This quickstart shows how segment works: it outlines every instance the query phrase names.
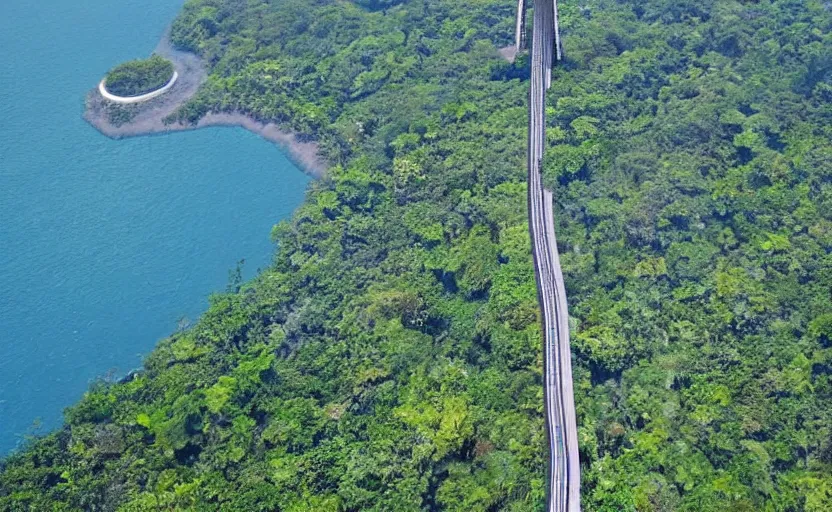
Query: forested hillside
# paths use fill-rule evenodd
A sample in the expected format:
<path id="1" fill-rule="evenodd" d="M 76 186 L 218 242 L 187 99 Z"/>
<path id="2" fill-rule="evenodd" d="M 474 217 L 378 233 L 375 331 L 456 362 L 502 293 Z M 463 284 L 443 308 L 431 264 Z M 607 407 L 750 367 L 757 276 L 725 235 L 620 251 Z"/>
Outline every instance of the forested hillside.
<path id="1" fill-rule="evenodd" d="M 174 44 L 201 54 L 210 65 L 211 79 L 178 118 L 194 121 L 209 111 L 241 110 L 315 137 L 333 166 L 327 178 L 315 184 L 291 221 L 275 227 L 276 259 L 258 278 L 212 298 L 210 310 L 195 326 L 165 339 L 146 361 L 144 371 L 122 383 L 97 385 L 66 414 L 66 426 L 6 460 L 0 473 L 0 510 L 467 511 L 542 511 L 545 497 L 545 454 L 538 309 L 526 219 L 525 167 L 527 76 L 524 55 L 511 65 L 496 50 L 511 43 L 515 5 L 511 1 L 389 0 L 332 1 L 189 0 L 172 29 Z M 826 0 L 565 0 L 560 8 L 567 62 L 555 74 L 549 96 L 546 177 L 555 190 L 557 226 L 570 306 L 585 512 L 832 511 L 832 3 Z"/>

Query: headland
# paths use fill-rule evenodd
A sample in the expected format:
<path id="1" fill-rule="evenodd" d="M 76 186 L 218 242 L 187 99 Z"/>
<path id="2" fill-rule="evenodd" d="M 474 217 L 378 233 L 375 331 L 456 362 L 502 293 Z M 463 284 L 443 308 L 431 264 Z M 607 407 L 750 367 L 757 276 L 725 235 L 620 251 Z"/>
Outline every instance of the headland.
<path id="1" fill-rule="evenodd" d="M 102 96 L 100 84 L 88 93 L 85 104 L 84 119 L 103 134 L 114 139 L 189 130 L 213 126 L 239 126 L 257 134 L 281 147 L 295 164 L 308 174 L 316 178 L 324 177 L 327 167 L 325 161 L 318 153 L 318 144 L 313 141 L 303 140 L 295 133 L 284 129 L 273 123 L 265 123 L 241 112 L 208 113 L 196 123 L 164 122 L 167 118 L 194 96 L 208 76 L 205 64 L 197 55 L 174 48 L 166 32 L 153 52 L 173 62 L 176 78 L 166 84 L 162 93 L 152 93 L 152 97 L 144 99 L 140 102 L 114 102 Z"/>

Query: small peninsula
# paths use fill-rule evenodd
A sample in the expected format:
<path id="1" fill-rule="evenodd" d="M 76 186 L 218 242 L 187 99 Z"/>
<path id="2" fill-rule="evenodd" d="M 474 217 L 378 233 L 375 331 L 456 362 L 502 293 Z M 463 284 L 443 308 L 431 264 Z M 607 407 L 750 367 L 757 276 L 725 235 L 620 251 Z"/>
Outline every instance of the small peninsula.
<path id="1" fill-rule="evenodd" d="M 114 139 L 195 129 L 212 126 L 238 126 L 255 133 L 281 147 L 295 164 L 312 177 L 321 178 L 328 167 L 320 155 L 318 143 L 276 124 L 239 111 L 210 111 L 195 121 L 181 119 L 177 114 L 197 93 L 208 77 L 207 66 L 200 57 L 191 52 L 178 49 L 171 43 L 169 30 L 163 36 L 150 58 L 123 63 L 110 70 L 98 86 L 88 91 L 83 118 L 103 134 Z M 128 101 L 113 101 L 110 95 L 121 96 Z"/>

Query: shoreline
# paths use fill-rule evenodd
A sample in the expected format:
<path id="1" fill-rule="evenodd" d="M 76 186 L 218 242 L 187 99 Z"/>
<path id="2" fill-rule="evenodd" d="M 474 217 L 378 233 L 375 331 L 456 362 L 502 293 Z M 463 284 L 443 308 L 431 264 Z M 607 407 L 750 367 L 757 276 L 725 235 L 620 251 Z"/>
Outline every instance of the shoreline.
<path id="1" fill-rule="evenodd" d="M 301 140 L 296 133 L 284 129 L 273 123 L 264 123 L 242 112 L 208 113 L 195 124 L 172 123 L 166 125 L 163 120 L 193 97 L 207 78 L 207 70 L 198 55 L 174 49 L 169 40 L 169 32 L 166 30 L 154 52 L 172 61 L 178 78 L 167 92 L 139 105 L 135 104 L 122 105 L 109 102 L 101 95 L 97 86 L 86 95 L 83 118 L 102 134 L 113 139 L 118 139 L 191 130 L 213 126 L 230 127 L 240 127 L 256 134 L 280 147 L 294 164 L 307 174 L 317 179 L 324 177 L 328 166 L 318 152 L 319 147 L 316 142 Z M 113 107 L 134 109 L 130 120 L 122 124 L 114 124 L 110 119 L 110 111 Z"/>

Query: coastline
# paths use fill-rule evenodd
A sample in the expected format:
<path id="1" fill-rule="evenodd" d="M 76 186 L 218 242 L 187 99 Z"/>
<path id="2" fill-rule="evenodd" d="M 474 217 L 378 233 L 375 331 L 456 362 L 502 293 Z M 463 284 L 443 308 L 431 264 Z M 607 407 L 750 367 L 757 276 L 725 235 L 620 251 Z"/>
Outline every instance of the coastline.
<path id="1" fill-rule="evenodd" d="M 279 146 L 296 165 L 311 176 L 318 179 L 324 177 L 328 166 L 318 152 L 318 143 L 311 141 L 303 141 L 294 133 L 286 130 L 273 123 L 263 123 L 241 112 L 211 113 L 204 116 L 195 124 L 172 123 L 167 125 L 162 121 L 190 99 L 207 79 L 207 72 L 203 63 L 197 55 L 175 49 L 169 40 L 169 32 L 166 30 L 154 52 L 172 61 L 179 78 L 165 94 L 152 99 L 138 106 L 134 105 L 119 105 L 136 109 L 131 119 L 123 124 L 115 124 L 111 122 L 108 110 L 112 105 L 102 97 L 97 87 L 89 92 L 85 100 L 84 119 L 100 132 L 110 138 L 117 139 L 190 130 L 214 126 L 230 126 L 244 128 Z"/>

